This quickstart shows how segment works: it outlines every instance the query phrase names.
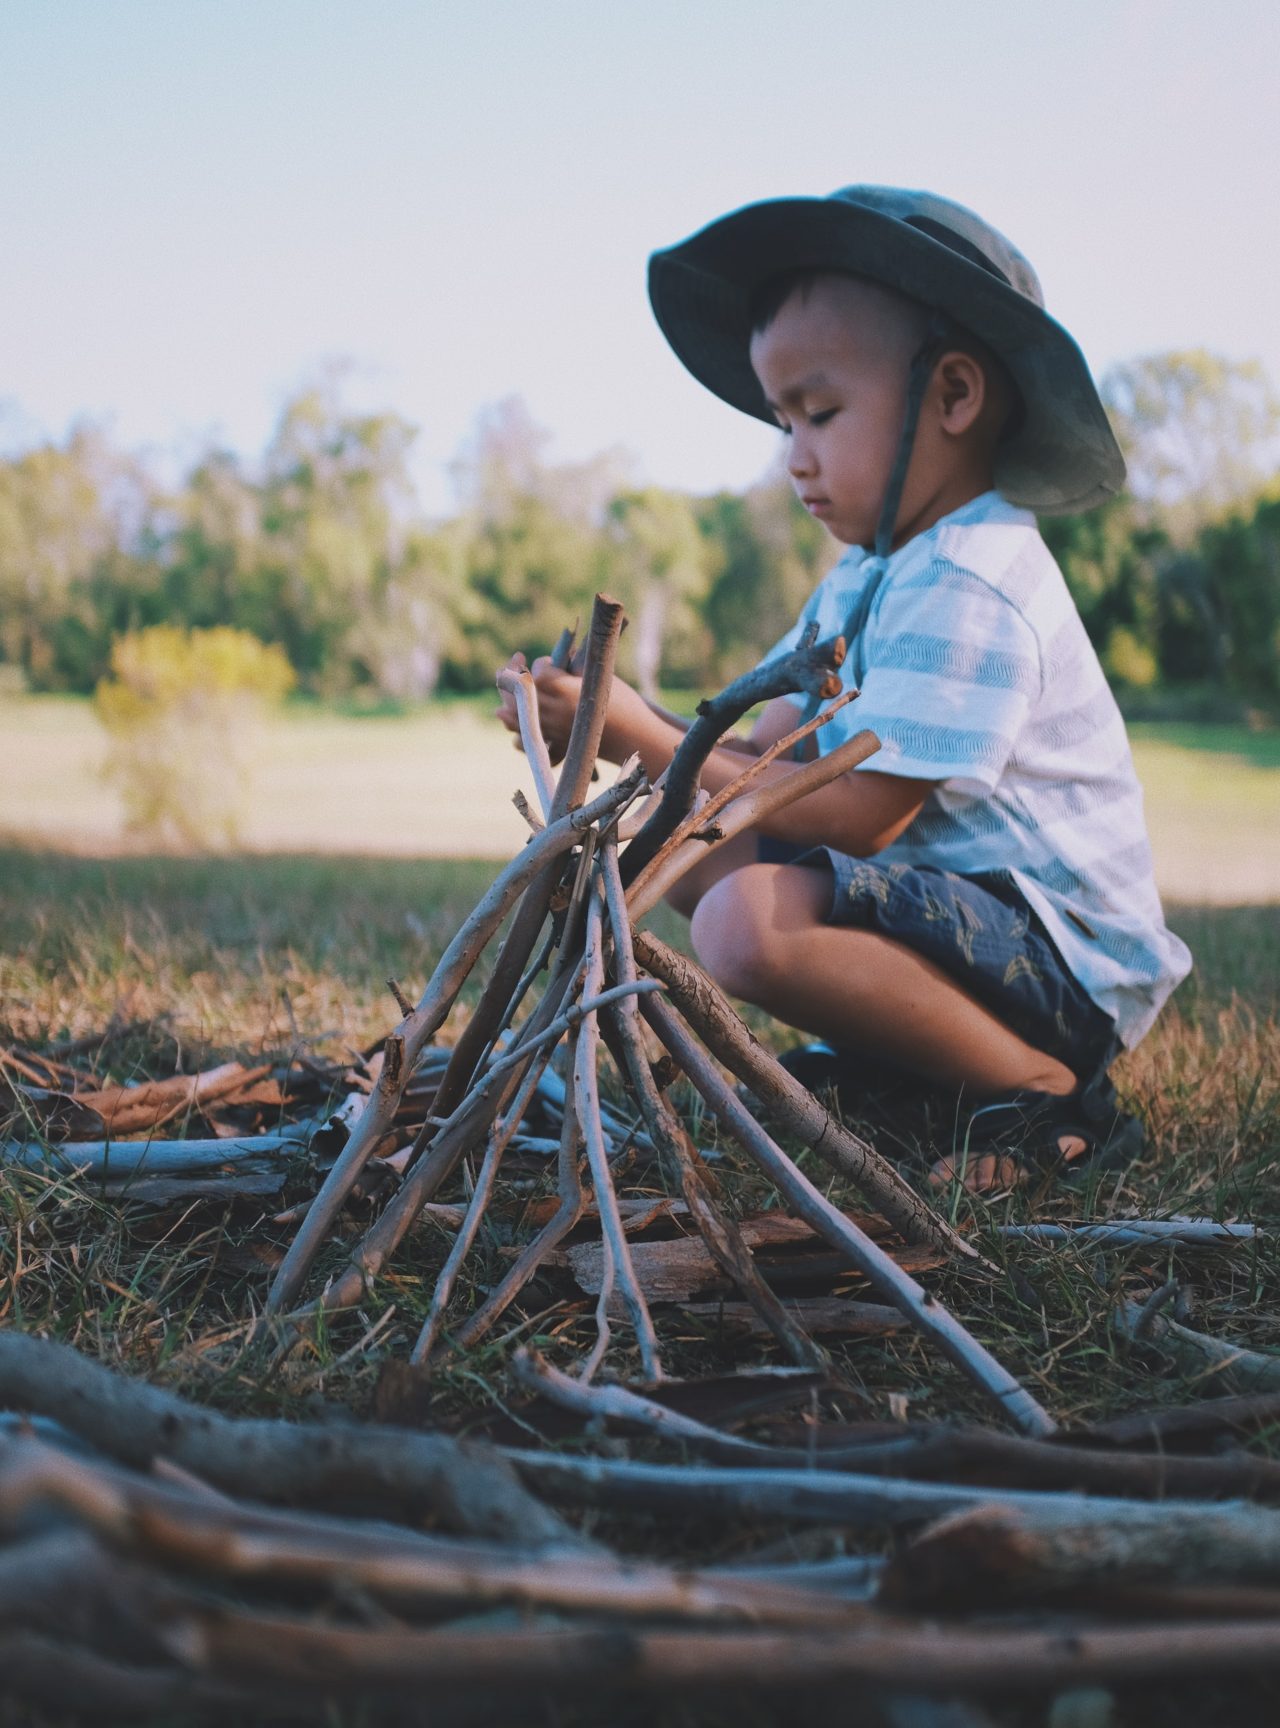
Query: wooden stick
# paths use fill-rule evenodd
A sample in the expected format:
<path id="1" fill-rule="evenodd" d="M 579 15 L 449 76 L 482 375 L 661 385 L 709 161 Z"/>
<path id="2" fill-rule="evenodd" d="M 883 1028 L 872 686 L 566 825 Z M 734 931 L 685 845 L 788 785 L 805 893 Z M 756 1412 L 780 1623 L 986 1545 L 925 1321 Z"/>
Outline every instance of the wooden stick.
<path id="1" fill-rule="evenodd" d="M 643 886 L 637 876 L 627 895 L 634 921 L 650 911 L 690 869 L 737 835 L 758 825 L 778 810 L 792 804 L 856 768 L 879 750 L 880 742 L 873 732 L 863 730 L 824 756 L 790 769 L 786 774 L 749 789 L 722 810 L 708 838 L 690 838 L 665 857 L 665 863 L 644 875 Z M 644 834 L 643 830 L 624 855 L 628 862 Z"/>
<path id="2" fill-rule="evenodd" d="M 675 752 L 665 778 L 663 803 L 630 845 L 623 868 L 623 881 L 629 885 L 693 807 L 704 762 L 725 732 L 756 704 L 802 690 L 828 698 L 838 696 L 840 687 L 837 671 L 844 658 L 845 646 L 842 638 L 814 646 L 815 631 L 807 631 L 801 647 L 743 675 L 719 694 L 698 704 L 697 716 Z"/>
<path id="3" fill-rule="evenodd" d="M 699 1091 L 746 1152 L 778 1188 L 792 1209 L 841 1252 L 927 1337 L 1022 1430 L 1042 1437 L 1054 1432 L 1056 1424 L 1030 1393 L 941 1305 L 814 1187 L 755 1121 L 666 1004 L 656 996 L 643 999 L 642 1013 Z"/>
<path id="4" fill-rule="evenodd" d="M 396 1251 L 424 1205 L 454 1171 L 463 1157 L 480 1145 L 492 1123 L 521 1083 L 520 1063 L 506 1063 L 505 1055 L 516 1055 L 526 1041 L 534 1041 L 559 1011 L 562 1002 L 578 986 L 578 971 L 559 969 L 549 984 L 542 1000 L 521 1028 L 511 1050 L 504 1055 L 504 1068 L 495 1076 L 486 1072 L 435 1135 L 429 1153 L 409 1169 L 399 1189 L 353 1251 L 348 1267 L 328 1285 L 314 1303 L 290 1317 L 294 1327 L 314 1314 L 353 1306 L 363 1299 L 369 1281 L 379 1273 L 389 1256 Z"/>
<path id="5" fill-rule="evenodd" d="M 1202 1498 L 1246 1497 L 1280 1499 L 1280 1462 L 1239 1452 L 1220 1456 L 1189 1456 L 1165 1452 L 1135 1453 L 1087 1444 L 1088 1434 L 1060 1433 L 1048 1441 L 967 1426 L 942 1425 L 910 1425 L 898 1436 L 838 1445 L 828 1433 L 819 1456 L 823 1468 L 902 1477 L 986 1484 L 995 1492 L 1004 1487 L 1075 1490 L 1101 1495 Z M 773 1449 L 778 1455 L 796 1448 L 775 1444 Z"/>
<path id="6" fill-rule="evenodd" d="M 1260 1394 L 1216 1398 L 1183 1405 L 1163 1406 L 1088 1424 L 1083 1436 L 1110 1445 L 1125 1447 L 1141 1444 L 1160 1450 L 1193 1440 L 1200 1442 L 1251 1433 L 1280 1422 L 1280 1391 Z"/>
<path id="7" fill-rule="evenodd" d="M 589 1385 L 586 1375 L 576 1379 L 555 1368 L 530 1346 L 519 1349 L 513 1360 L 513 1371 L 526 1387 L 567 1410 L 591 1420 L 611 1420 L 636 1425 L 664 1439 L 691 1444 L 715 1451 L 716 1455 L 773 1464 L 773 1449 L 733 1434 L 719 1431 L 620 1385 Z"/>
<path id="8" fill-rule="evenodd" d="M 567 1552 L 464 1542 L 370 1521 L 218 1501 L 131 1475 L 117 1467 L 89 1464 L 36 1440 L 0 1442 L 0 1507 L 9 1515 L 55 1505 L 127 1553 L 215 1578 L 325 1591 L 351 1586 L 407 1607 L 465 1603 L 474 1608 L 501 1604 L 625 1615 L 675 1614 L 693 1620 L 734 1618 L 801 1624 L 811 1615 L 834 1624 L 849 1621 L 859 1610 L 818 1592 L 634 1561 L 580 1548 Z"/>
<path id="9" fill-rule="evenodd" d="M 585 1204 L 579 1167 L 582 1134 L 577 1114 L 577 1097 L 575 1089 L 569 1093 L 562 1128 L 557 1171 L 558 1207 L 551 1219 L 524 1249 L 501 1281 L 484 1302 L 455 1332 L 454 1341 L 457 1350 L 470 1349 L 488 1332 L 537 1271 L 547 1256 L 574 1227 L 582 1216 Z"/>
<path id="10" fill-rule="evenodd" d="M 503 1123 L 491 1131 L 484 1159 L 469 1203 L 446 1262 L 437 1279 L 430 1308 L 410 1357 L 415 1366 L 425 1366 L 436 1343 L 456 1280 L 474 1241 L 490 1199 L 503 1155 L 537 1089 L 545 1062 L 550 1060 L 554 1046 L 544 1047 L 543 1060 L 529 1068 Z"/>
<path id="11" fill-rule="evenodd" d="M 1007 1224 L 995 1226 L 995 1233 L 1007 1239 L 1056 1244 L 1076 1244 L 1092 1248 L 1144 1245 L 1168 1241 L 1189 1245 L 1225 1246 L 1255 1240 L 1264 1233 L 1252 1223 L 1222 1223 L 1207 1219 L 1175 1219 L 1169 1220 L 1119 1219 L 1112 1221 L 1064 1225 L 1051 1223 Z"/>
<path id="12" fill-rule="evenodd" d="M 243 1686 L 204 1678 L 172 1664 L 130 1663 L 61 1638 L 28 1631 L 0 1631 L 0 1669 L 8 1697 L 60 1712 L 69 1712 L 75 1721 L 106 1715 L 135 1722 L 170 1719 L 179 1711 L 186 1720 L 251 1721 L 257 1712 L 255 1695 Z"/>
<path id="13" fill-rule="evenodd" d="M 991 1593 L 1023 1600 L 1038 1594 L 1099 1585 L 1237 1585 L 1275 1588 L 1280 1582 L 1280 1514 L 1241 1504 L 1198 1507 L 1193 1514 L 1177 1501 L 1148 1506 L 1146 1518 L 1112 1516 L 1113 1502 L 1085 1500 L 1069 1509 L 1066 1496 L 1045 1496 L 1039 1507 L 1014 1506 L 1001 1502 L 949 1517 L 929 1529 L 902 1555 L 885 1590 L 890 1599 L 915 1603 Z"/>
<path id="14" fill-rule="evenodd" d="M 177 1652 L 196 1653 L 204 1671 L 288 1686 L 290 1697 L 369 1697 L 381 1689 L 449 1694 L 449 1689 L 477 1685 L 545 1694 L 553 1688 L 589 1687 L 593 1699 L 621 1706 L 639 1693 L 665 1692 L 686 1700 L 698 1688 L 733 1697 L 777 1696 L 789 1707 L 818 1688 L 859 1683 L 901 1687 L 905 1675 L 917 1692 L 980 1691 L 993 1694 L 1212 1673 L 1230 1675 L 1280 1669 L 1280 1630 L 1272 1623 L 1244 1620 L 1189 1625 L 1185 1620 L 1117 1628 L 1059 1622 L 1046 1628 L 942 1629 L 933 1621 L 903 1621 L 881 1616 L 843 1629 L 740 1631 L 682 1628 L 644 1629 L 609 1625 L 525 1628 L 350 1628 L 290 1616 L 212 1608 L 185 1616 L 174 1629 Z"/>
<path id="15" fill-rule="evenodd" d="M 597 1068 L 598 1064 L 599 1032 L 594 1011 L 586 1011 L 576 1041 L 573 1072 L 577 1108 L 584 1135 L 604 1248 L 604 1273 L 597 1309 L 598 1342 L 582 1368 L 582 1380 L 589 1381 L 603 1357 L 609 1340 L 608 1304 L 615 1278 L 620 1287 L 634 1330 L 646 1384 L 655 1384 L 663 1378 L 658 1343 L 648 1305 L 635 1273 L 615 1193 L 601 1121 Z M 593 892 L 587 909 L 584 994 L 598 997 L 604 980 L 602 888 Z M 633 996 L 638 980 L 621 985 L 620 993 Z"/>
<path id="16" fill-rule="evenodd" d="M 625 1071 L 653 1144 L 678 1174 L 689 1210 L 712 1258 L 749 1303 L 797 1366 L 822 1369 L 828 1364 L 826 1356 L 762 1278 L 736 1224 L 715 1202 L 715 1183 L 681 1123 L 656 1084 L 641 1042 L 638 1007 L 633 996 L 619 1006 L 612 1018 Z M 606 845 L 601 862 L 611 929 L 615 972 L 624 981 L 636 977 L 631 928 L 615 849 Z"/>
<path id="17" fill-rule="evenodd" d="M 261 1158 L 278 1161 L 302 1153 L 322 1123 L 310 1120 L 265 1135 L 189 1140 L 118 1140 L 64 1143 L 52 1146 L 0 1142 L 0 1162 L 57 1175 L 92 1175 L 106 1179 L 125 1176 L 205 1170 Z"/>
<path id="18" fill-rule="evenodd" d="M 483 948 L 526 886 L 547 864 L 567 851 L 587 828 L 631 800 L 642 781 L 638 778 L 611 786 L 587 807 L 564 814 L 528 842 L 522 852 L 502 871 L 447 948 L 413 1014 L 405 1018 L 387 1040 L 387 1055 L 380 1078 L 348 1141 L 294 1239 L 273 1281 L 265 1307 L 267 1315 L 281 1314 L 293 1303 L 309 1268 L 370 1154 L 391 1124 L 405 1085 L 424 1046 L 442 1023 Z"/>
<path id="19" fill-rule="evenodd" d="M 522 747 L 529 762 L 544 819 L 549 817 L 555 795 L 556 781 L 547 746 L 541 728 L 536 689 L 528 667 L 522 663 L 519 668 L 505 666 L 497 675 L 496 681 L 498 689 L 513 696 L 516 706 Z"/>
<path id="20" fill-rule="evenodd" d="M 710 838 L 701 831 L 709 829 L 721 811 L 749 788 L 773 762 L 792 753 L 801 742 L 830 722 L 841 709 L 858 697 L 859 691 L 851 689 L 845 691 L 819 713 L 752 759 L 740 774 L 713 795 L 699 794 L 688 814 L 663 843 L 655 855 L 632 879 L 632 893 L 641 894 L 645 880 L 661 869 L 667 858 L 690 838 Z"/>
<path id="21" fill-rule="evenodd" d="M 666 985 L 671 1000 L 715 1058 L 749 1088 L 786 1130 L 857 1186 L 871 1204 L 907 1242 L 927 1244 L 961 1260 L 975 1261 L 994 1273 L 963 1238 L 918 1195 L 892 1165 L 865 1142 L 837 1121 L 801 1083 L 785 1071 L 757 1040 L 723 992 L 703 970 L 648 931 L 634 931 L 633 938 L 638 962 Z"/>
<path id="22" fill-rule="evenodd" d="M 437 1108 L 439 1115 L 450 1115 L 468 1089 L 482 1055 L 509 1015 L 511 999 L 542 929 L 560 872 L 548 866 L 535 877 L 511 924 L 475 1012 L 458 1039 L 438 1093 Z M 621 603 L 598 593 L 593 604 L 579 699 L 566 752 L 549 815 L 550 826 L 585 800 L 605 723 L 619 636 L 625 621 Z"/>
<path id="23" fill-rule="evenodd" d="M 1226 1343 L 1184 1326 L 1159 1314 L 1143 1315 L 1141 1303 L 1121 1301 L 1114 1312 L 1114 1323 L 1119 1332 L 1138 1341 L 1155 1343 L 1172 1355 L 1185 1372 L 1214 1377 L 1218 1383 L 1237 1393 L 1280 1392 L 1280 1355 L 1266 1354 Z"/>
<path id="24" fill-rule="evenodd" d="M 1240 1501 L 1210 1503 L 1185 1499 L 1153 1501 L 1120 1496 L 1096 1499 L 1084 1494 L 925 1481 L 828 1469 L 820 1452 L 806 1469 L 715 1464 L 673 1465 L 512 1449 L 504 1452 L 526 1484 L 555 1505 L 687 1518 L 696 1514 L 742 1521 L 776 1519 L 810 1525 L 873 1529 L 904 1529 L 983 1507 L 1011 1507 L 1045 1529 L 1069 1529 L 1099 1520 L 1137 1532 L 1166 1529 L 1172 1519 L 1186 1536 L 1213 1543 L 1224 1517 L 1267 1563 L 1258 1574 L 1280 1561 L 1280 1511 Z"/>
<path id="25" fill-rule="evenodd" d="M 408 1430 L 228 1417 L 157 1388 L 112 1372 L 66 1345 L 11 1330 L 0 1330 L 0 1404 L 51 1418 L 123 1463 L 146 1469 L 157 1456 L 170 1459 L 221 1488 L 266 1499 L 331 1501 L 336 1493 L 349 1493 L 385 1508 L 439 1517 L 448 1528 L 501 1539 L 551 1543 L 579 1540 L 572 1529 L 522 1487 L 499 1454 L 482 1445 Z"/>

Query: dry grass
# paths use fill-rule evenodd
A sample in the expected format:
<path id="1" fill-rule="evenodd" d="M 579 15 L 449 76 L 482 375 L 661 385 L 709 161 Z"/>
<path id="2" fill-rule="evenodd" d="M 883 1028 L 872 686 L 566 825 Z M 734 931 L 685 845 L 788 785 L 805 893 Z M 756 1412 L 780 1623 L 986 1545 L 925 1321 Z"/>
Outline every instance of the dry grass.
<path id="1" fill-rule="evenodd" d="M 100 1030 L 114 1017 L 135 1023 L 102 1057 L 101 1073 L 121 1078 L 306 1047 L 332 1059 L 372 1043 L 396 1017 L 382 980 L 393 973 L 414 990 L 493 874 L 488 863 L 302 856 L 225 859 L 80 858 L 14 849 L 0 852 L 0 1038 L 39 1045 Z M 257 1310 L 285 1234 L 254 1202 L 126 1211 L 66 1180 L 13 1172 L 0 1177 L 0 1324 L 49 1332 L 108 1362 L 234 1412 L 306 1415 L 336 1403 L 367 1414 L 387 1358 L 403 1357 L 419 1326 L 449 1238 L 434 1224 L 420 1226 L 360 1311 L 339 1317 L 281 1370 L 245 1350 L 245 1323 Z M 1196 952 L 1199 970 L 1150 1040 L 1121 1064 L 1122 1087 L 1150 1124 L 1150 1150 L 1139 1166 L 1040 1198 L 1016 1193 L 989 1209 L 957 1198 L 956 1215 L 978 1232 L 1001 1220 L 1188 1212 L 1280 1224 L 1280 906 L 1173 908 L 1171 921 Z M 1150 1286 L 1175 1271 L 1195 1295 L 1200 1325 L 1220 1336 L 1280 1350 L 1279 1251 L 1271 1239 L 1245 1252 L 1123 1250 L 1100 1255 L 987 1241 L 1036 1284 L 1040 1310 L 1019 1306 L 1010 1287 L 934 1274 L 936 1289 L 1063 1420 L 1081 1420 L 1214 1391 L 1115 1341 L 1107 1317 L 1116 1293 Z M 552 1277 L 535 1281 L 489 1342 L 436 1374 L 431 1417 L 470 1426 L 519 1401 L 508 1370 L 515 1342 L 531 1340 L 561 1362 L 590 1345 L 590 1305 Z M 822 1414 L 833 1419 L 988 1416 L 967 1384 L 910 1334 L 840 1348 Z M 658 1314 L 668 1372 L 695 1378 L 775 1359 L 771 1346 L 735 1347 L 669 1309 Z M 609 1520 L 608 1538 L 634 1550 L 726 1559 L 766 1533 L 721 1526 L 670 1528 Z M 527 1208 L 549 1189 L 549 1176 L 499 1204 L 458 1299 L 464 1307 L 506 1269 L 505 1248 L 528 1233 Z M 1238 1720 L 1258 1699 L 1213 1704 L 1203 1688 L 1172 1698 L 1155 1688 L 1148 1698 L 1164 1728 Z M 743 1213 L 772 1203 L 773 1197 L 733 1159 L 732 1202 Z M 647 1712 L 645 1720 L 705 1728 L 723 1720 L 712 1710 Z M 602 1728 L 590 1712 L 547 1714 L 562 1728 Z M 716 1144 L 716 1127 L 685 1100 L 700 1144 Z M 382 1719 L 346 1711 L 331 1717 L 336 1728 Z M 616 1371 L 635 1366 L 620 1326 Z M 1124 1723 L 1146 1722 L 1145 1708 L 1125 1702 Z M 1045 1720 L 1009 1711 L 1001 1723 Z"/>
<path id="2" fill-rule="evenodd" d="M 230 860 L 81 859 L 16 851 L 0 853 L 0 1037 L 37 1045 L 100 1030 L 114 1015 L 137 1024 L 106 1060 L 113 1078 L 307 1046 L 332 1059 L 372 1043 L 395 1017 L 382 981 L 393 972 L 413 990 L 492 874 L 488 864 L 325 858 Z M 285 1375 L 269 1377 L 238 1349 L 239 1329 L 258 1304 L 283 1234 L 252 1207 L 124 1214 L 63 1181 L 9 1175 L 0 1185 L 0 1320 L 51 1330 L 107 1360 L 152 1373 L 238 1407 L 286 1407 L 316 1392 L 366 1408 L 383 1350 L 394 1354 L 420 1322 L 446 1238 L 425 1225 L 361 1314 L 338 1318 L 313 1352 L 296 1355 Z M 1199 972 L 1150 1039 L 1120 1066 L 1121 1085 L 1151 1125 L 1150 1149 L 1140 1166 L 1035 1201 L 1021 1193 L 982 1210 L 954 1202 L 975 1229 L 1006 1219 L 1180 1212 L 1268 1221 L 1280 1214 L 1276 1169 L 1280 1148 L 1280 908 L 1175 909 L 1171 918 L 1198 954 Z M 1176 1380 L 1148 1378 L 1112 1344 L 1105 1317 L 1115 1290 L 1165 1277 L 1171 1255 L 1135 1249 L 1090 1259 L 1024 1245 L 1007 1251 L 1043 1292 L 1044 1314 L 1031 1316 L 1003 1292 L 967 1282 L 950 1293 L 959 1308 L 1062 1415 L 1084 1417 L 1187 1391 Z M 891 1394 L 905 1396 L 914 1415 L 979 1413 L 959 1379 L 908 1338 L 846 1350 L 836 1404 L 847 1415 L 886 1414 Z M 1268 1244 L 1246 1254 L 1183 1253 L 1176 1263 L 1198 1294 L 1208 1329 L 1255 1344 L 1280 1344 L 1274 1249 Z M 575 1348 L 590 1335 L 590 1314 L 541 1282 L 501 1338 L 439 1377 L 441 1415 L 506 1397 L 505 1366 L 513 1337 L 537 1337 L 554 1352 Z M 670 1367 L 693 1375 L 742 1365 L 742 1356 L 668 1315 Z M 532 1195 L 509 1196 L 473 1269 L 476 1286 L 492 1281 Z M 398 1312 L 374 1351 L 337 1363 L 392 1303 Z M 735 1196 L 744 1211 L 772 1200 L 745 1172 Z M 715 1143 L 715 1125 L 693 1116 L 703 1144 Z"/>

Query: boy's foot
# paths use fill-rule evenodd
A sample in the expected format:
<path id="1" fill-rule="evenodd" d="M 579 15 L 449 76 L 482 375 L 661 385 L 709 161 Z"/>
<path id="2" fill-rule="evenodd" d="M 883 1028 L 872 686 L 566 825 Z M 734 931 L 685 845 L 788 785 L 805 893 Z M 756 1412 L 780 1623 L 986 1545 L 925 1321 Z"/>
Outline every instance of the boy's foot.
<path id="1" fill-rule="evenodd" d="M 958 1151 L 935 1162 L 929 1180 L 936 1187 L 957 1181 L 973 1194 L 989 1195 L 1022 1185 L 1033 1178 L 1094 1166 L 1116 1169 L 1140 1155 L 1146 1140 L 1138 1118 L 1121 1110 L 1111 1080 L 1103 1073 L 1066 1096 L 1023 1091 L 988 1100 L 973 1111 Z"/>
<path id="2" fill-rule="evenodd" d="M 993 1195 L 1049 1173 L 1099 1164 L 1109 1168 L 1126 1164 L 1141 1153 L 1145 1138 L 1139 1119 L 1120 1110 L 1114 1087 L 1104 1071 L 1066 1096 L 1023 1091 L 1011 1093 L 972 1107 L 961 1105 L 954 1094 L 909 1075 L 821 1044 L 813 1044 L 785 1053 L 780 1064 L 812 1092 L 833 1094 L 843 1115 L 875 1124 L 904 1141 L 930 1139 L 936 1147 L 940 1128 L 956 1150 L 934 1162 L 928 1179 L 935 1188 L 959 1181 L 972 1194 Z"/>

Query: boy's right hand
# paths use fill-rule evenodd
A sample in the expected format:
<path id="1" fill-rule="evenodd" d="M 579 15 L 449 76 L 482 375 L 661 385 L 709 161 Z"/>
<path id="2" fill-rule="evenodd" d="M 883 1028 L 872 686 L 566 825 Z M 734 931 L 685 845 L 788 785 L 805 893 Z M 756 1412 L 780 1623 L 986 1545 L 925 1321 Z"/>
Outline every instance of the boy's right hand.
<path id="1" fill-rule="evenodd" d="M 581 691 L 581 677 L 554 665 L 549 656 L 542 656 L 530 668 L 537 697 L 540 723 L 553 765 L 564 758 Z M 620 763 L 638 748 L 654 728 L 654 716 L 637 691 L 618 677 L 613 678 L 600 753 L 607 759 Z M 504 691 L 496 711 L 497 718 L 514 734 L 519 748 L 519 724 L 515 698 Z M 507 663 L 507 669 L 526 670 L 525 656 L 517 651 Z"/>

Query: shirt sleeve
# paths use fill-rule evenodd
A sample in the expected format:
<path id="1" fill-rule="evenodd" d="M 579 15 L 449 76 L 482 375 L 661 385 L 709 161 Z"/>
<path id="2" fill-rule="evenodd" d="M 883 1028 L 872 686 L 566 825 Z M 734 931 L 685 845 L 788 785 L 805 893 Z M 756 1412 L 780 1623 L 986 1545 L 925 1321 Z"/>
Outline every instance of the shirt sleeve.
<path id="1" fill-rule="evenodd" d="M 863 765 L 868 770 L 939 782 L 951 791 L 976 797 L 990 793 L 999 781 L 1042 684 L 1039 638 L 1014 604 L 986 581 L 949 565 L 927 568 L 900 589 L 890 584 L 868 622 L 864 637 L 862 695 L 822 731 L 828 735 L 846 723 L 839 735 L 821 740 L 826 751 L 855 731 L 869 728 L 880 737 L 882 749 Z"/>

